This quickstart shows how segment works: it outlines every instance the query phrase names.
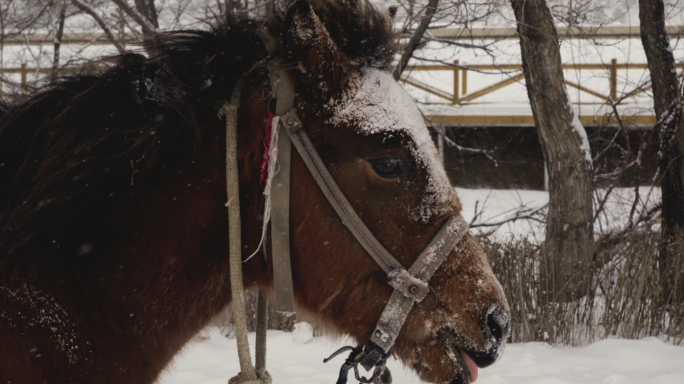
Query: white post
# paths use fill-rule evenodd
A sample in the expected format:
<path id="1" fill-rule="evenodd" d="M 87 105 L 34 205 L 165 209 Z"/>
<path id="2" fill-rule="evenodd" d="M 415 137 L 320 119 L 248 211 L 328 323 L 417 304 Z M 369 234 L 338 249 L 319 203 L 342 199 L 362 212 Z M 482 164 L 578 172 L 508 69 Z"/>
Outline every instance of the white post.
<path id="1" fill-rule="evenodd" d="M 441 162 L 444 167 L 444 140 L 442 134 L 438 132 L 438 149 Z M 445 129 L 445 133 L 446 135 L 446 131 Z"/>

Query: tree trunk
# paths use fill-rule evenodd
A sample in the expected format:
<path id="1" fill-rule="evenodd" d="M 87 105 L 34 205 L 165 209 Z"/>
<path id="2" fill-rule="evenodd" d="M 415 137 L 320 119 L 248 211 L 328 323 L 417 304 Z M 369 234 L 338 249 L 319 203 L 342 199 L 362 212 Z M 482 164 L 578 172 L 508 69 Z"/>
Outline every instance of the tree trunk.
<path id="1" fill-rule="evenodd" d="M 682 114 L 682 94 L 678 85 L 675 64 L 664 22 L 664 5 L 662 0 L 639 0 L 639 15 L 641 27 L 641 39 L 645 51 L 652 84 L 654 104 L 657 121 L 655 128 L 659 136 L 660 145 L 659 158 L 659 167 L 662 177 L 661 181 L 662 199 L 662 239 L 659 251 L 659 264 L 664 284 L 665 297 L 673 292 L 674 277 L 677 272 L 674 266 L 679 265 L 676 258 L 681 258 L 682 251 L 674 240 L 681 235 L 684 228 L 684 185 L 683 181 L 684 163 L 684 118 Z M 663 297 L 667 302 L 671 302 L 671 298 Z M 678 297 L 684 293 L 680 291 Z"/>
<path id="2" fill-rule="evenodd" d="M 53 55 L 53 61 L 50 75 L 53 80 L 57 77 L 57 72 L 59 68 L 61 48 L 61 44 L 63 35 L 65 21 L 66 15 L 66 1 L 63 1 L 60 7 L 58 17 L 55 23 L 55 27 L 53 33 L 54 34 L 53 43 L 54 48 Z"/>
<path id="3" fill-rule="evenodd" d="M 591 154 L 584 129 L 572 110 L 565 87 L 556 29 L 545 0 L 511 0 L 517 22 L 517 29 L 520 39 L 523 69 L 529 98 L 549 177 L 549 204 L 544 249 L 545 259 L 540 272 L 545 288 L 544 297 L 549 301 L 566 301 L 582 296 L 583 270 L 590 266 L 593 246 L 592 175 Z"/>

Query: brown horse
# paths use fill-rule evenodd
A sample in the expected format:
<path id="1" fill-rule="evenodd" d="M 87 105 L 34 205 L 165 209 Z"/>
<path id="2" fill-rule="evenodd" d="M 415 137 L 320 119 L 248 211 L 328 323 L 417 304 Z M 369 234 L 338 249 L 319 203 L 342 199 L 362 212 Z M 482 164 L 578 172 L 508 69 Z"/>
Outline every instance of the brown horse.
<path id="1" fill-rule="evenodd" d="M 215 107 L 228 98 L 239 77 L 245 79 L 239 116 L 238 139 L 244 258 L 253 253 L 260 242 L 264 199 L 260 179 L 264 153 L 265 123 L 272 103 L 266 63 L 275 57 L 297 69 L 296 104 L 307 131 L 330 172 L 372 233 L 403 265 L 410 266 L 447 219 L 460 213 L 460 204 L 448 182 L 417 107 L 387 72 L 394 53 L 390 19 L 363 0 L 313 1 L 298 0 L 283 13 L 264 21 L 281 47 L 269 57 L 256 33 L 257 21 L 229 19 L 210 32 L 182 31 L 160 35 L 148 47 L 149 57 L 132 54 L 120 57 L 117 65 L 96 76 L 82 75 L 59 80 L 20 104 L 7 106 L 0 125 L 0 383 L 152 383 L 182 346 L 230 302 L 224 162 L 224 124 L 217 116 Z M 342 224 L 297 153 L 292 152 L 290 229 L 294 290 L 299 309 L 319 319 L 337 333 L 350 335 L 361 344 L 368 339 L 392 290 L 386 276 Z M 507 316 L 491 316 L 493 307 L 507 314 L 505 297 L 474 237 L 466 235 L 429 282 L 441 300 L 433 310 L 412 309 L 394 348 L 394 355 L 431 383 L 467 383 L 477 375 L 477 367 L 491 364 L 499 355 L 508 334 Z M 244 286 L 271 287 L 273 274 L 267 257 L 254 257 L 244 263 Z"/>

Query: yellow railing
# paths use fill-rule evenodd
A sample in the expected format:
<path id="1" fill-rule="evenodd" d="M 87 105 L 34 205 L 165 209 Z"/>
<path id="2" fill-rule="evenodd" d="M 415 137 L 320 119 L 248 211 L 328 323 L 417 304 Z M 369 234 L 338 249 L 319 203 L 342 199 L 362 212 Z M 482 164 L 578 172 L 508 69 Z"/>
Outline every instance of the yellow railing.
<path id="1" fill-rule="evenodd" d="M 489 65 L 475 65 L 461 64 L 455 60 L 453 65 L 426 65 L 410 66 L 406 68 L 402 82 L 441 98 L 455 105 L 463 105 L 510 85 L 524 80 L 521 64 Z M 610 100 L 617 101 L 618 97 L 617 87 L 618 83 L 618 70 L 639 69 L 647 69 L 647 64 L 618 64 L 616 59 L 612 59 L 610 64 L 565 64 L 561 67 L 565 70 L 608 70 L 609 88 L 609 94 L 605 95 L 600 92 L 570 81 L 565 80 L 566 85 L 598 98 L 606 102 Z M 468 71 L 520 71 L 520 73 L 512 74 L 509 78 L 473 92 L 468 92 Z M 453 71 L 453 92 L 449 93 L 414 79 L 409 75 L 415 71 Z M 651 89 L 651 85 L 623 93 L 628 97 L 633 97 Z M 684 64 L 677 64 L 678 69 L 684 68 Z"/>
<path id="2" fill-rule="evenodd" d="M 455 60 L 453 65 L 428 65 L 408 66 L 401 81 L 406 84 L 443 99 L 452 105 L 468 105 L 491 93 L 524 80 L 521 64 L 485 65 L 477 65 L 461 64 Z M 566 85 L 598 98 L 602 103 L 618 100 L 618 70 L 647 69 L 647 64 L 618 64 L 614 58 L 609 64 L 563 64 L 563 70 L 604 70 L 608 72 L 609 88 L 609 94 L 605 94 L 576 83 L 566 80 Z M 532 116 L 457 115 L 459 116 L 429 116 L 433 123 L 451 125 L 534 125 Z M 411 77 L 411 73 L 425 71 L 451 71 L 453 75 L 453 84 L 452 91 L 448 92 L 434 87 Z M 472 91 L 468 87 L 468 71 L 499 71 L 491 74 L 509 73 L 509 77 L 494 84 Z M 6 81 L 5 74 L 20 74 L 20 84 L 24 90 L 28 90 L 28 80 L 29 74 L 40 74 L 47 75 L 52 73 L 52 68 L 30 68 L 23 64 L 18 68 L 8 68 L 0 69 L 0 82 Z M 580 116 L 580 121 L 585 124 L 613 124 L 617 122 L 613 116 Z M 637 125 L 649 125 L 654 124 L 655 120 L 654 116 L 645 116 L 622 116 L 625 123 Z M 58 74 L 65 74 L 82 72 L 87 69 L 103 69 L 90 66 L 86 68 L 73 66 L 58 69 Z M 623 98 L 630 98 L 651 89 L 651 85 L 633 89 L 629 92 L 622 92 Z M 678 69 L 684 68 L 684 64 L 677 64 Z"/>
<path id="3" fill-rule="evenodd" d="M 574 39 L 640 39 L 640 26 L 610 26 L 568 27 L 556 26 L 557 34 L 561 40 Z M 511 39 L 518 40 L 519 38 L 516 28 L 486 28 L 470 27 L 468 28 L 432 28 L 428 30 L 431 37 L 438 40 L 454 41 L 461 40 L 494 40 Z M 54 39 L 52 33 L 33 33 L 29 34 L 11 35 L 4 37 L 3 45 L 35 45 L 52 44 Z M 62 44 L 73 44 L 112 45 L 103 32 L 88 33 L 65 33 L 62 37 Z M 130 32 L 123 33 L 117 32 L 116 36 L 119 41 L 131 44 L 139 44 L 144 38 L 141 34 Z M 678 25 L 667 25 L 666 30 L 669 38 L 672 39 L 684 36 L 684 26 Z M 402 38 L 408 38 L 411 34 L 402 34 Z"/>
<path id="4" fill-rule="evenodd" d="M 31 74 L 49 75 L 53 72 L 52 68 L 30 68 L 24 63 L 18 68 L 0 68 L 0 83 L 4 83 L 8 82 L 5 76 L 7 74 L 20 74 L 20 84 L 23 90 L 27 91 L 29 82 L 27 77 Z M 59 68 L 57 71 L 57 75 L 63 75 L 81 73 L 91 70 L 95 71 L 105 69 L 107 66 L 99 65 L 88 65 L 84 66 L 72 66 Z"/>

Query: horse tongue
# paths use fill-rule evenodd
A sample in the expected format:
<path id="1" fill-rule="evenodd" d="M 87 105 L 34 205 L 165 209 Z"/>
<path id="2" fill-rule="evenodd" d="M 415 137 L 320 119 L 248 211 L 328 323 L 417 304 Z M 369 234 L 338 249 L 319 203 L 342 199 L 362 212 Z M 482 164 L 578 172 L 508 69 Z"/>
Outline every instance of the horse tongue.
<path id="1" fill-rule="evenodd" d="M 467 354 L 462 351 L 461 350 L 460 354 L 463 361 L 466 369 L 468 373 L 470 380 L 471 383 L 473 383 L 477 380 L 478 376 L 478 369 L 474 361 Z"/>

